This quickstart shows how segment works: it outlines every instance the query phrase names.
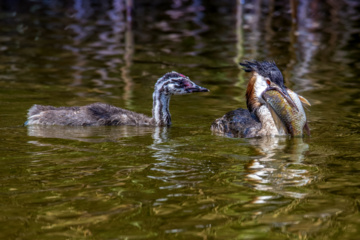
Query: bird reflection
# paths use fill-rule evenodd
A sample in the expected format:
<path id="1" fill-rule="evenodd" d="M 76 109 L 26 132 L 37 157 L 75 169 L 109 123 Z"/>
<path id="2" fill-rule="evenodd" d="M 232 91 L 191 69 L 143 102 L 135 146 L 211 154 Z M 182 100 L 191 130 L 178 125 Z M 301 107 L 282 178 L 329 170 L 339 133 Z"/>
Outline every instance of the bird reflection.
<path id="1" fill-rule="evenodd" d="M 160 144 L 168 141 L 168 132 L 169 128 L 167 127 L 155 127 L 154 131 L 152 135 L 154 142 L 152 146 L 157 145 L 155 144 Z"/>
<path id="2" fill-rule="evenodd" d="M 58 126 L 48 126 L 35 125 L 31 126 L 28 126 L 28 136 L 40 137 L 47 138 L 57 138 L 62 139 L 75 140 L 85 142 L 107 142 L 112 141 L 116 142 L 123 138 L 137 136 L 149 135 L 153 133 L 154 129 L 149 127 L 127 126 L 126 125 L 113 127 L 108 126 L 92 127 L 80 127 Z"/>
<path id="3" fill-rule="evenodd" d="M 149 147 L 150 149 L 155 150 L 152 156 L 156 159 L 161 161 L 165 161 L 166 162 L 168 158 L 171 158 L 170 153 L 172 153 L 176 152 L 175 150 L 169 147 L 169 145 L 163 143 L 165 143 L 169 141 L 168 133 L 169 135 L 169 128 L 165 127 L 156 127 L 152 135 L 153 141 L 153 145 L 152 143 Z"/>
<path id="4" fill-rule="evenodd" d="M 156 128 L 152 136 L 154 141 L 149 147 L 155 152 L 151 155 L 157 160 L 152 165 L 151 170 L 146 177 L 157 180 L 159 180 L 165 183 L 159 189 L 169 189 L 167 190 L 186 188 L 191 186 L 195 186 L 201 182 L 203 182 L 203 178 L 210 170 L 206 169 L 204 172 L 204 166 L 194 163 L 194 159 L 183 155 L 185 151 L 182 150 L 189 148 L 189 143 L 180 143 L 176 140 L 170 138 L 169 135 L 171 128 Z M 158 202 L 153 205 L 163 205 Z M 183 193 L 176 193 L 179 197 Z"/>
<path id="5" fill-rule="evenodd" d="M 153 144 L 149 147 L 157 152 L 153 155 L 157 158 L 163 154 L 167 152 L 171 152 L 173 150 L 166 150 L 166 147 L 161 147 L 161 144 L 166 142 L 170 139 L 168 137 L 169 127 L 157 127 L 135 126 L 126 126 L 128 125 L 114 127 L 108 126 L 85 127 L 57 126 L 51 126 L 33 125 L 27 127 L 28 131 L 28 136 L 46 138 L 54 138 L 61 139 L 74 140 L 84 142 L 98 143 L 103 142 L 118 142 L 125 138 L 139 136 L 151 135 L 153 139 Z M 42 145 L 39 141 L 31 141 L 36 144 Z"/>
<path id="6" fill-rule="evenodd" d="M 245 168 L 247 172 L 246 179 L 256 190 L 271 192 L 294 198 L 304 198 L 307 193 L 299 192 L 294 187 L 304 186 L 312 182 L 314 176 L 311 175 L 307 169 L 311 168 L 311 165 L 302 163 L 306 153 L 309 149 L 309 145 L 301 138 L 287 139 L 289 138 L 276 138 L 266 137 L 259 139 L 250 139 L 249 141 L 262 156 L 251 161 L 247 164 Z"/>

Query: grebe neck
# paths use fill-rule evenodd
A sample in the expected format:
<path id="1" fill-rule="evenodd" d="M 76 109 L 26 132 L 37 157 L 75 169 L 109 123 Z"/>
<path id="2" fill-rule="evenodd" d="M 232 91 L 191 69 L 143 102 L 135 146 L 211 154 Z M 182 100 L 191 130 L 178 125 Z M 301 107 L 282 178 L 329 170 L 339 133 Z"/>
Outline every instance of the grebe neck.
<path id="1" fill-rule="evenodd" d="M 281 136 L 282 132 L 279 132 L 279 131 L 276 126 L 272 116 L 269 110 L 266 106 L 267 105 L 262 105 L 257 109 L 256 110 L 256 115 L 260 121 L 262 125 L 262 126 L 258 134 L 260 135 L 258 136 L 275 136 L 280 134 Z"/>
<path id="2" fill-rule="evenodd" d="M 170 95 L 156 89 L 153 94 L 153 102 L 152 117 L 155 122 L 156 127 L 157 126 L 164 126 L 171 125 L 171 117 L 169 109 Z"/>

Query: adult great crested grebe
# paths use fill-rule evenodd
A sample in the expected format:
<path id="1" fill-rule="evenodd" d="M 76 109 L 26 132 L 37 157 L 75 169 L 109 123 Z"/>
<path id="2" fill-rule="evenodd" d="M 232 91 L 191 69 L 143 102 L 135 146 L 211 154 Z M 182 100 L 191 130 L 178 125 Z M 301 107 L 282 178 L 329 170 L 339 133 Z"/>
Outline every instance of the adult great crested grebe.
<path id="1" fill-rule="evenodd" d="M 152 118 L 145 115 L 102 103 L 96 103 L 84 106 L 66 107 L 55 107 L 51 106 L 35 105 L 30 108 L 28 112 L 28 119 L 24 125 L 54 125 L 77 126 L 96 126 L 119 125 L 159 126 L 166 126 L 171 125 L 171 116 L 169 110 L 169 104 L 171 95 L 179 95 L 197 92 L 207 92 L 210 90 L 197 85 L 184 75 L 173 71 L 166 74 L 157 80 L 153 96 L 153 101 Z"/>
<path id="2" fill-rule="evenodd" d="M 272 136 L 289 134 L 293 136 L 303 134 L 303 128 L 309 135 L 310 133 L 302 103 L 310 104 L 306 99 L 287 88 L 284 84 L 284 80 L 282 74 L 274 62 L 262 61 L 247 61 L 241 64 L 246 72 L 252 72 L 252 75 L 247 86 L 246 95 L 247 109 L 238 109 L 228 112 L 222 117 L 215 120 L 211 125 L 211 129 L 214 133 L 224 135 L 231 137 L 251 138 L 253 137 Z M 273 90 L 280 94 L 276 95 Z M 269 103 L 273 103 L 272 107 Z"/>

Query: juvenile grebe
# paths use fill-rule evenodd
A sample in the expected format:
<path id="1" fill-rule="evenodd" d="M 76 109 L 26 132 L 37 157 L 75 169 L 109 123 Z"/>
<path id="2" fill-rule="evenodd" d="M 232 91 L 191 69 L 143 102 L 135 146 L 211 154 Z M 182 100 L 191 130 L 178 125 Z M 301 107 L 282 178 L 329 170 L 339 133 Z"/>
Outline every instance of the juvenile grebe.
<path id="1" fill-rule="evenodd" d="M 56 125 L 79 126 L 95 126 L 118 125 L 132 125 L 155 126 L 166 126 L 171 125 L 171 116 L 169 110 L 169 103 L 171 95 L 179 95 L 196 92 L 208 92 L 209 90 L 193 83 L 188 77 L 176 72 L 171 72 L 166 74 L 157 81 L 153 95 L 153 101 L 152 118 L 145 115 L 102 103 L 96 103 L 84 106 L 68 107 L 59 107 L 36 105 L 32 106 L 28 112 L 28 119 L 25 125 Z"/>
<path id="2" fill-rule="evenodd" d="M 241 64 L 246 72 L 252 72 L 252 76 L 249 81 L 246 93 L 247 109 L 241 109 L 241 108 L 228 112 L 222 117 L 214 121 L 211 126 L 211 130 L 215 133 L 232 137 L 250 138 L 255 137 L 282 135 L 287 134 L 286 129 L 278 129 L 279 125 L 275 123 L 272 115 L 264 98 L 263 94 L 267 91 L 272 89 L 278 91 L 288 104 L 297 111 L 301 111 L 300 114 L 305 114 L 302 107 L 301 103 L 310 104 L 307 100 L 284 86 L 284 80 L 282 74 L 274 62 L 262 61 L 264 62 L 252 61 L 253 62 L 247 61 Z M 304 128 L 307 132 L 309 134 L 308 126 L 305 117 Z M 293 98 L 296 98 L 300 100 L 294 102 Z M 291 128 L 293 126 L 284 126 L 287 128 Z M 283 123 L 283 125 L 290 124 L 288 123 Z M 292 98 L 290 97 L 289 93 L 291 93 Z"/>

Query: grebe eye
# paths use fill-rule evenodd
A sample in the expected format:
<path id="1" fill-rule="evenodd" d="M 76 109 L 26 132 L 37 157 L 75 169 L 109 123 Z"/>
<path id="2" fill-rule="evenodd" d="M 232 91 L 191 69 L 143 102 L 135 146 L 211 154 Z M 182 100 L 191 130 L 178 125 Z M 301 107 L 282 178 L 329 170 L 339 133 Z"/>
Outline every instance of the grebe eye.
<path id="1" fill-rule="evenodd" d="M 176 85 L 178 87 L 182 87 L 184 85 L 183 82 L 184 81 L 179 81 L 181 82 L 177 82 Z"/>
<path id="2" fill-rule="evenodd" d="M 266 79 L 267 86 L 268 84 L 270 87 L 271 81 L 268 79 Z"/>

